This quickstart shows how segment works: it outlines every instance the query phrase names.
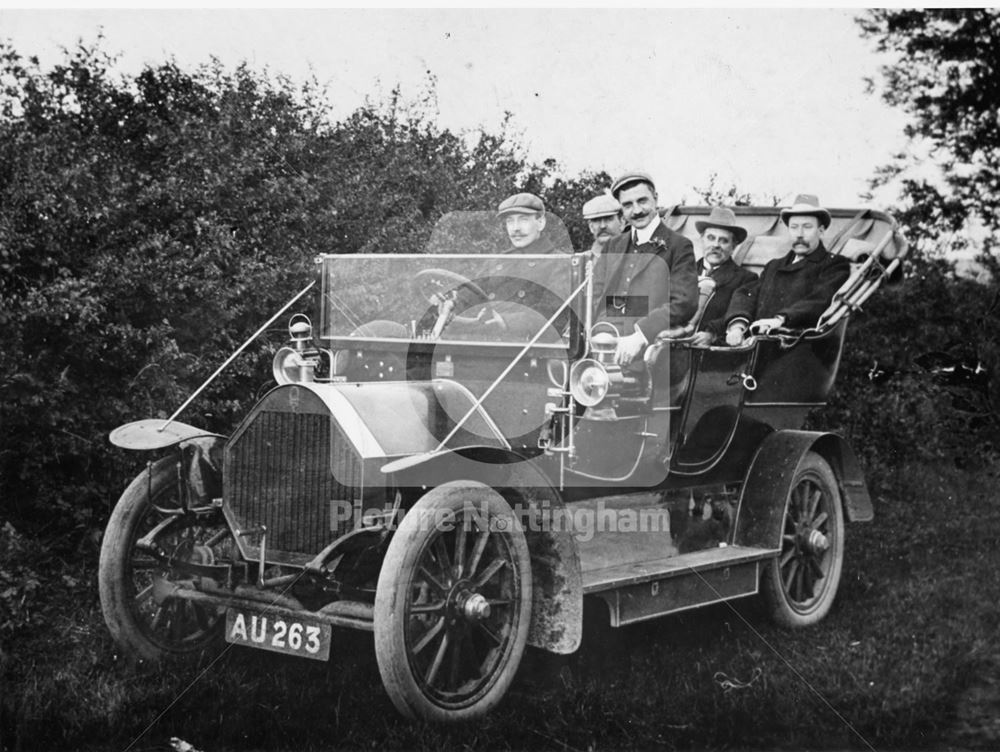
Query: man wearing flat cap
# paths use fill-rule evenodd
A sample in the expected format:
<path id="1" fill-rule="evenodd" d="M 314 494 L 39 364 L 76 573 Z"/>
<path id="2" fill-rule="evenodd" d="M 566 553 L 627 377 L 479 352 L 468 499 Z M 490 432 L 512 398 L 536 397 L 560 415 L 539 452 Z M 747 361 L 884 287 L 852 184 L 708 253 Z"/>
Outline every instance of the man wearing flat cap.
<path id="1" fill-rule="evenodd" d="M 611 193 L 622 207 L 624 218 L 632 226 L 629 232 L 618 235 L 609 241 L 602 256 L 605 283 L 598 304 L 598 316 L 618 325 L 621 332 L 615 355 L 616 362 L 622 365 L 630 364 L 662 330 L 686 325 L 697 309 L 698 291 L 693 245 L 690 240 L 671 230 L 661 221 L 657 208 L 657 195 L 652 178 L 642 171 L 630 171 L 618 178 L 611 187 Z"/>
<path id="2" fill-rule="evenodd" d="M 704 288 L 710 296 L 700 319 L 698 330 L 692 342 L 695 346 L 706 347 L 716 343 L 725 331 L 726 313 L 735 290 L 756 280 L 756 274 L 736 265 L 732 258 L 735 248 L 746 239 L 747 231 L 736 223 L 736 216 L 732 209 L 724 207 L 713 207 L 707 219 L 697 220 L 694 225 L 700 236 L 702 255 L 697 267 L 699 288 Z"/>
<path id="3" fill-rule="evenodd" d="M 831 220 L 829 212 L 821 207 L 817 196 L 801 193 L 789 208 L 781 209 L 780 216 L 791 236 L 792 248 L 785 257 L 767 262 L 760 278 L 736 290 L 726 314 L 726 342 L 732 346 L 740 345 L 748 334 L 760 333 L 765 334 L 776 328 L 804 329 L 815 325 L 837 291 L 850 275 L 850 263 L 845 257 L 832 255 L 824 247 L 822 237 Z"/>
<path id="4" fill-rule="evenodd" d="M 624 227 L 621 205 L 611 195 L 603 194 L 589 200 L 583 205 L 582 214 L 594 239 L 590 251 L 596 259 L 600 255 L 609 241 L 623 231 Z"/>
<path id="5" fill-rule="evenodd" d="M 512 247 L 508 252 L 533 253 L 548 253 L 555 250 L 551 242 L 541 236 L 546 224 L 545 208 L 542 199 L 533 194 L 524 192 L 513 195 L 502 201 L 498 207 L 497 216 L 502 220 Z"/>
<path id="6" fill-rule="evenodd" d="M 532 279 L 524 275 L 527 267 L 523 261 L 513 258 L 490 261 L 476 281 L 487 296 L 488 302 L 479 306 L 474 319 L 467 314 L 457 317 L 450 327 L 452 333 L 477 331 L 487 336 L 491 333 L 528 340 L 559 307 L 562 301 L 556 291 L 560 288 L 557 280 L 547 279 L 545 268 L 536 268 Z M 497 217 L 503 224 L 511 245 L 502 255 L 571 253 L 567 250 L 557 249 L 549 237 L 543 234 L 546 223 L 545 207 L 542 199 L 532 193 L 517 193 L 501 202 L 497 210 Z M 562 331 L 568 320 L 569 313 L 564 312 L 555 323 L 553 332 Z"/>

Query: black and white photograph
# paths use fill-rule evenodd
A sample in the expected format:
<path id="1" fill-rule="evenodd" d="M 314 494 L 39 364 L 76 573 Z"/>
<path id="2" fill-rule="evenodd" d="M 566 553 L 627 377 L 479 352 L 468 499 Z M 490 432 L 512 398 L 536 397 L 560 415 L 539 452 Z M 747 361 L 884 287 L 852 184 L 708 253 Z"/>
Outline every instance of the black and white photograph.
<path id="1" fill-rule="evenodd" d="M 57 7 L 0 9 L 0 751 L 163 752 L 437 750 L 1000 750 L 1000 9 L 995 7 L 487 7 Z"/>

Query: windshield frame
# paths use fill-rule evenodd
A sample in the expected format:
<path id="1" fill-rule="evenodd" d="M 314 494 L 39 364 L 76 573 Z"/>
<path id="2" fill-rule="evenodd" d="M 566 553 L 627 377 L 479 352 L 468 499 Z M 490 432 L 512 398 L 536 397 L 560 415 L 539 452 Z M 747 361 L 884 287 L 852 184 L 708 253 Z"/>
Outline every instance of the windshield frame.
<path id="1" fill-rule="evenodd" d="M 527 341 L 501 341 L 478 339 L 439 338 L 366 336 L 330 333 L 330 305 L 328 301 L 328 286 L 335 277 L 330 266 L 346 260 L 370 259 L 384 261 L 423 261 L 429 269 L 438 261 L 467 261 L 487 263 L 496 260 L 525 262 L 540 261 L 559 264 L 566 263 L 571 293 L 579 289 L 577 300 L 569 305 L 568 309 L 577 311 L 580 326 L 570 326 L 568 337 L 557 343 L 535 342 L 527 351 L 532 356 L 566 356 L 577 357 L 586 339 L 585 328 L 590 324 L 593 295 L 593 276 L 584 282 L 590 256 L 585 253 L 531 254 L 509 253 L 475 253 L 471 254 L 439 253 L 374 254 L 362 253 L 322 253 L 315 257 L 318 290 L 314 305 L 315 320 L 319 323 L 313 333 L 318 346 L 335 350 L 410 351 L 437 350 L 479 352 L 492 352 L 496 354 L 513 354 L 527 345 Z"/>

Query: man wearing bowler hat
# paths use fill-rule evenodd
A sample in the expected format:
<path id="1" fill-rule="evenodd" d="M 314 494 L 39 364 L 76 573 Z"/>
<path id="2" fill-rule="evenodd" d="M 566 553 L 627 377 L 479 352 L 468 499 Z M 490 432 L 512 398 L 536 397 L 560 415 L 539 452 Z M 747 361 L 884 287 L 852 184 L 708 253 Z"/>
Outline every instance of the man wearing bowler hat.
<path id="1" fill-rule="evenodd" d="M 621 233 L 624 228 L 621 205 L 611 195 L 603 194 L 589 200 L 583 205 L 582 214 L 594 239 L 590 251 L 595 257 L 599 256 L 611 239 Z"/>
<path id="2" fill-rule="evenodd" d="M 760 278 L 736 290 L 726 314 L 726 342 L 732 346 L 740 345 L 748 334 L 765 334 L 777 328 L 803 329 L 815 325 L 837 290 L 850 276 L 850 263 L 845 257 L 832 255 L 824 247 L 822 237 L 831 220 L 829 212 L 820 206 L 816 195 L 800 194 L 789 208 L 781 210 L 780 216 L 790 232 L 792 246 L 787 256 L 766 263 Z"/>
<path id="3" fill-rule="evenodd" d="M 702 255 L 697 267 L 699 288 L 704 287 L 711 295 L 701 315 L 698 331 L 693 337 L 693 345 L 706 348 L 715 343 L 725 331 L 726 313 L 735 290 L 758 279 L 754 273 L 736 265 L 732 258 L 735 248 L 746 239 L 747 231 L 736 223 L 736 216 L 732 209 L 724 207 L 713 207 L 707 219 L 697 220 L 694 225 L 700 236 Z"/>
<path id="4" fill-rule="evenodd" d="M 622 365 L 630 364 L 661 331 L 686 325 L 697 309 L 698 291 L 693 246 L 690 240 L 671 230 L 661 221 L 657 208 L 657 196 L 653 179 L 643 171 L 630 171 L 619 177 L 611 186 L 611 193 L 621 205 L 624 217 L 631 227 L 629 232 L 620 234 L 609 241 L 601 258 L 604 273 L 599 278 L 606 280 L 597 308 L 598 316 L 618 325 L 621 333 L 616 350 L 615 361 Z"/>

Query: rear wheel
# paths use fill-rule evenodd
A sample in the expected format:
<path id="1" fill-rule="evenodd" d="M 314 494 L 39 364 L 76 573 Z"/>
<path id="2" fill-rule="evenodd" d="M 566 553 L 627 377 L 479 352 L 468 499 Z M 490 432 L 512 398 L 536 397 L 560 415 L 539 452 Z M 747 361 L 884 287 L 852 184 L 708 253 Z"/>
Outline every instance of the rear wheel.
<path id="1" fill-rule="evenodd" d="M 379 578 L 375 602 L 374 623 L 376 656 L 385 688 L 398 710 L 408 717 L 439 721 L 457 721 L 482 716 L 502 699 L 513 679 L 524 651 L 529 626 L 532 592 L 529 555 L 526 540 L 506 501 L 490 488 L 477 484 L 450 483 L 430 491 L 405 515 L 388 548 Z"/>
<path id="2" fill-rule="evenodd" d="M 213 564 L 230 544 L 231 537 L 220 517 L 212 521 L 200 520 L 181 513 L 176 458 L 165 458 L 153 464 L 130 484 L 118 502 L 107 525 L 101 550 L 98 575 L 100 600 L 105 620 L 115 641 L 134 658 L 155 662 L 167 656 L 193 654 L 216 646 L 221 637 L 224 614 L 221 610 L 168 597 L 174 581 L 193 578 L 166 562 L 164 558 L 201 564 Z"/>
<path id="3" fill-rule="evenodd" d="M 831 608 L 838 588 L 843 564 L 844 540 L 844 523 L 841 499 L 835 476 L 828 463 L 819 454 L 808 452 L 798 467 L 785 507 L 780 556 L 767 565 L 762 577 L 762 595 L 771 617 L 780 625 L 793 628 L 811 625 L 821 620 Z"/>

